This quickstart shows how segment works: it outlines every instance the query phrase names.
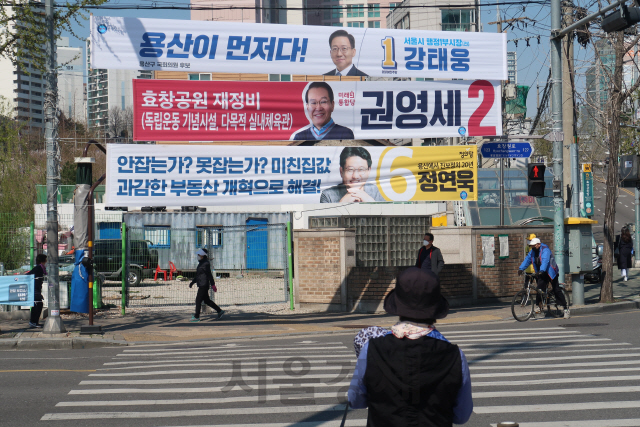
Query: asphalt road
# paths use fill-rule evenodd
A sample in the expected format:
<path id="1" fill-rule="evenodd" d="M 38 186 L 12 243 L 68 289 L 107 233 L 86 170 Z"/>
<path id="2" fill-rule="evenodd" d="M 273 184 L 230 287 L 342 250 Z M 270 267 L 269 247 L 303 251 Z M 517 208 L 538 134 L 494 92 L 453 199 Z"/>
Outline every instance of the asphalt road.
<path id="1" fill-rule="evenodd" d="M 338 427 L 342 416 L 343 400 L 355 361 L 352 343 L 353 333 L 310 335 L 305 338 L 211 341 L 91 350 L 49 351 L 0 351 L 3 367 L 0 373 L 2 400 L 0 418 L 6 426 L 199 426 Z M 521 323 L 510 321 L 480 324 L 442 325 L 440 331 L 465 351 L 471 368 L 475 409 L 468 426 L 485 427 L 501 421 L 516 420 L 523 427 L 568 427 L 639 426 L 640 336 L 635 332 L 640 325 L 640 310 L 608 315 L 577 317 L 567 320 L 538 320 Z M 365 426 L 366 410 L 349 411 L 347 426 Z"/>
<path id="2" fill-rule="evenodd" d="M 594 237 L 597 243 L 603 243 L 603 232 L 605 199 L 607 191 L 606 185 L 602 182 L 606 179 L 606 168 L 597 168 L 593 170 L 595 175 L 594 184 L 594 202 L 595 214 L 593 218 L 599 222 L 593 227 Z M 618 198 L 616 206 L 615 227 L 615 233 L 618 234 L 623 225 L 635 222 L 635 197 L 633 188 L 618 188 Z"/>

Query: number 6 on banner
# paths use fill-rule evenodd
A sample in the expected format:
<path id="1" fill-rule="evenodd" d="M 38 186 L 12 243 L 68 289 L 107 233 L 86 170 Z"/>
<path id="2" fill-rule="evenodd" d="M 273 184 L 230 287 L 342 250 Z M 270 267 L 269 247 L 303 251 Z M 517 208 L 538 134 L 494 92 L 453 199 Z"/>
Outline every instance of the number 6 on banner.
<path id="1" fill-rule="evenodd" d="M 377 177 L 379 187 L 384 197 L 391 201 L 409 201 L 414 197 L 417 189 L 417 184 L 415 176 L 412 170 L 405 168 L 399 167 L 392 169 L 393 162 L 400 157 L 407 159 L 412 159 L 414 151 L 410 148 L 400 147 L 388 148 L 382 153 L 378 164 Z M 407 186 L 403 192 L 396 192 L 393 188 L 393 182 L 397 183 L 403 178 Z M 410 163 L 405 160 L 404 163 Z"/>

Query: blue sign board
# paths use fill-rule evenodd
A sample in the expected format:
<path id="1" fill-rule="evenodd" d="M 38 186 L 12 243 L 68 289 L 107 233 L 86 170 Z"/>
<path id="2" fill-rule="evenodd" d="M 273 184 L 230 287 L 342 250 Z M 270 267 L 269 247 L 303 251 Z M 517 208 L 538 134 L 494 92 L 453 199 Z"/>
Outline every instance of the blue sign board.
<path id="1" fill-rule="evenodd" d="M 33 306 L 34 296 L 34 275 L 15 275 L 13 276 L 0 276 L 0 304 L 26 306 Z"/>
<path id="2" fill-rule="evenodd" d="M 483 157 L 488 158 L 529 158 L 533 152 L 533 148 L 529 142 L 513 142 L 502 141 L 498 142 L 488 142 L 483 144 L 481 148 L 481 153 Z"/>

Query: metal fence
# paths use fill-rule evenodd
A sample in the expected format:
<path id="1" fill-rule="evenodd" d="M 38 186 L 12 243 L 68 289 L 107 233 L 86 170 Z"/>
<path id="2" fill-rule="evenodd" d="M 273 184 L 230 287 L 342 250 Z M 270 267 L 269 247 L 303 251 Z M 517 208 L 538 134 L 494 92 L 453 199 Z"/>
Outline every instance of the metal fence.
<path id="1" fill-rule="evenodd" d="M 33 248 L 31 243 L 32 239 L 33 229 L 32 216 L 27 214 L 15 213 L 0 213 L 0 261 L 2 270 L 15 270 L 28 265 L 30 266 Z"/>
<path id="2" fill-rule="evenodd" d="M 289 302 L 288 278 L 287 230 L 285 224 L 265 224 L 258 223 L 235 226 L 199 226 L 191 229 L 154 226 L 150 227 L 130 227 L 126 229 L 126 243 L 125 266 L 127 307 L 144 307 L 193 305 L 197 289 L 187 287 L 195 275 L 198 262 L 195 253 L 200 247 L 208 250 L 218 292 L 210 295 L 219 306 Z M 122 270 L 122 239 L 104 239 L 95 241 L 94 254 L 94 266 L 104 280 L 102 284 L 102 304 L 120 305 L 122 288 L 121 284 Z"/>

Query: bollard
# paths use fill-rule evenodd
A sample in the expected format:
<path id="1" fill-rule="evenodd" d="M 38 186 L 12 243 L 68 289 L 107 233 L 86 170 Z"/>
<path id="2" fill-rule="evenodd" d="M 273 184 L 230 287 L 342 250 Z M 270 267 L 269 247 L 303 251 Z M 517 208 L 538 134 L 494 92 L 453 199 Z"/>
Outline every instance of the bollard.
<path id="1" fill-rule="evenodd" d="M 519 424 L 515 422 L 509 421 L 505 422 L 502 422 L 497 424 L 497 427 L 519 427 Z"/>

